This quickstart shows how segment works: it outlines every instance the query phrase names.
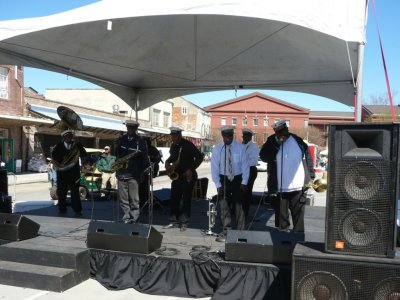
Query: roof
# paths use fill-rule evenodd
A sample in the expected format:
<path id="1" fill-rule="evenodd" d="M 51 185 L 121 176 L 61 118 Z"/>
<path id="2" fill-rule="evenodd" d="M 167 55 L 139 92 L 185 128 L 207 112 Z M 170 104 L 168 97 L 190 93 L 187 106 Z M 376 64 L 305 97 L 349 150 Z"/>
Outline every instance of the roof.
<path id="1" fill-rule="evenodd" d="M 391 107 L 388 105 L 363 105 L 363 107 L 369 114 L 378 115 L 390 115 L 391 113 Z M 400 107 L 398 106 L 394 106 L 394 109 L 396 114 L 400 114 Z"/>
<path id="2" fill-rule="evenodd" d="M 218 108 L 226 106 L 226 105 L 235 103 L 246 100 L 252 98 L 258 97 L 266 100 L 278 103 L 282 105 L 296 109 L 296 110 L 309 111 L 309 109 L 299 106 L 296 105 L 274 97 L 258 92 L 254 92 L 243 96 L 228 100 L 204 107 L 204 110 L 208 111 L 217 110 Z"/>

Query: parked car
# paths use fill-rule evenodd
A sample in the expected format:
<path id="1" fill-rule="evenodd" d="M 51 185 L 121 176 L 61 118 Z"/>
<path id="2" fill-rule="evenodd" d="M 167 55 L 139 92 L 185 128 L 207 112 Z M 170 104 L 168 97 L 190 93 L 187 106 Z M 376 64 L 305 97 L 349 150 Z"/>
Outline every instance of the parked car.
<path id="1" fill-rule="evenodd" d="M 260 158 L 257 163 L 257 166 L 256 167 L 258 171 L 265 172 L 267 171 L 267 163 L 262 161 Z"/>
<path id="2" fill-rule="evenodd" d="M 169 157 L 170 156 L 169 149 L 171 148 L 167 147 L 157 147 L 161 155 L 161 161 L 159 163 L 159 174 L 157 175 L 161 175 L 165 173 L 165 162 Z"/>

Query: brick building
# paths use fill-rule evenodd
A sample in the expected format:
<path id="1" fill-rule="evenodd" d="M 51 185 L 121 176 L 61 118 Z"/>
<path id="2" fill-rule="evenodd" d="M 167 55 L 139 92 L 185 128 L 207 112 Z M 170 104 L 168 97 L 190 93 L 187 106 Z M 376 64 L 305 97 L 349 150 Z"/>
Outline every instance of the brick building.
<path id="1" fill-rule="evenodd" d="M 207 112 L 211 113 L 211 131 L 216 143 L 217 141 L 221 140 L 219 129 L 225 125 L 232 125 L 236 127 L 235 136 L 236 140 L 241 140 L 241 129 L 245 127 L 250 128 L 254 133 L 253 140 L 260 146 L 264 143 L 269 135 L 273 133 L 272 124 L 279 120 L 286 120 L 291 131 L 305 138 L 309 137 L 309 132 L 311 128 L 315 128 L 324 139 L 326 140 L 329 123 L 348 122 L 354 122 L 354 113 L 340 112 L 313 111 L 261 93 L 251 93 L 251 94 L 211 105 L 204 108 Z M 319 141 L 323 147 L 327 141 Z"/>

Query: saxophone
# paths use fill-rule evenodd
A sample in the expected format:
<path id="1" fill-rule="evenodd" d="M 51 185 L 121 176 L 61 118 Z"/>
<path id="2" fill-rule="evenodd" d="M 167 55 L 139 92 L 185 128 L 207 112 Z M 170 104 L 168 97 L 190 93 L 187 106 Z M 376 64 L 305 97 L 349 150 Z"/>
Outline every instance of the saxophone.
<path id="1" fill-rule="evenodd" d="M 169 165 L 168 169 L 167 174 L 172 181 L 177 180 L 179 178 L 179 174 L 176 172 L 176 168 L 177 168 L 180 162 L 181 153 L 182 149 L 182 147 L 180 147 L 180 148 L 177 160 L 174 162 L 169 164 Z"/>
<path id="2" fill-rule="evenodd" d="M 128 166 L 129 159 L 130 159 L 135 156 L 141 152 L 140 150 L 136 150 L 116 160 L 111 166 L 111 171 L 114 172 L 121 169 L 126 169 Z"/>

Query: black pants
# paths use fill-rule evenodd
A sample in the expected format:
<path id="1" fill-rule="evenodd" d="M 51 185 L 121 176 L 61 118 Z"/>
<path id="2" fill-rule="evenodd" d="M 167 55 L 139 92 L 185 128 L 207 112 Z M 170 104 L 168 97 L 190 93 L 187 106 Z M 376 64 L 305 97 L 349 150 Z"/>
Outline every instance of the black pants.
<path id="1" fill-rule="evenodd" d="M 241 230 L 245 229 L 245 219 L 243 210 L 242 205 L 243 194 L 240 188 L 242 179 L 242 175 L 235 176 L 233 180 L 229 181 L 224 175 L 220 175 L 220 181 L 224 190 L 224 196 L 220 199 L 221 219 L 224 233 L 229 229 L 235 226 L 232 226 L 232 213 L 235 216 L 236 229 Z"/>
<path id="2" fill-rule="evenodd" d="M 304 232 L 304 217 L 306 201 L 306 192 L 302 190 L 298 191 L 279 193 L 275 196 L 272 202 L 274 208 L 275 216 L 275 226 L 284 229 L 290 227 L 289 214 L 289 208 L 292 216 L 293 228 L 293 232 Z"/>
<path id="3" fill-rule="evenodd" d="M 258 174 L 257 169 L 255 166 L 251 166 L 250 169 L 249 178 L 247 186 L 247 190 L 244 194 L 244 199 L 243 208 L 245 216 L 246 217 L 248 216 L 249 208 L 251 204 L 252 200 L 252 192 L 255 180 L 256 180 Z"/>
<path id="4" fill-rule="evenodd" d="M 170 223 L 180 223 L 187 224 L 189 221 L 191 213 L 191 207 L 192 193 L 194 185 L 197 179 L 197 173 L 193 172 L 192 180 L 188 182 L 184 175 L 180 174 L 177 180 L 172 181 L 171 186 L 171 200 L 172 202 L 170 210 Z"/>
<path id="5" fill-rule="evenodd" d="M 72 191 L 71 192 L 71 205 L 72 209 L 76 212 L 81 212 L 82 210 L 81 202 L 79 193 L 80 179 L 77 180 L 77 183 L 73 178 L 62 176 L 62 177 L 58 175 L 57 184 L 58 206 L 60 212 L 66 212 L 66 198 L 68 190 Z"/>

